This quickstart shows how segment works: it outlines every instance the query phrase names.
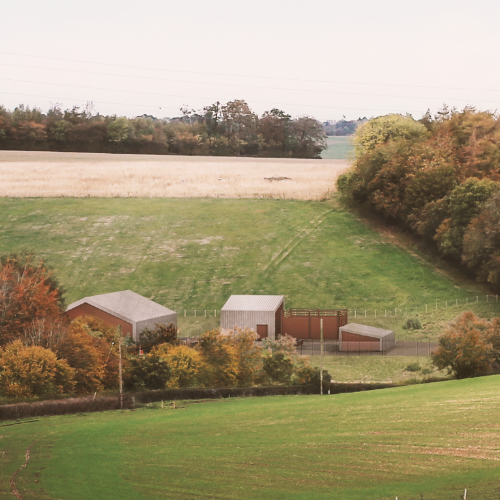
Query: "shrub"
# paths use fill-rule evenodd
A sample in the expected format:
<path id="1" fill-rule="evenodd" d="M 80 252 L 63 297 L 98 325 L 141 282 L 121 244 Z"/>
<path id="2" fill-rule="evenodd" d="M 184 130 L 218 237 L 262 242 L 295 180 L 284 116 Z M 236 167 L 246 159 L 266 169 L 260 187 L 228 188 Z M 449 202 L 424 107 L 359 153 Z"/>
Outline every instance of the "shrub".
<path id="1" fill-rule="evenodd" d="M 164 389 L 171 376 L 171 368 L 162 356 L 157 352 L 153 351 L 151 353 L 131 359 L 128 370 L 128 376 L 125 382 L 125 387 L 130 390 L 153 390 Z"/>
<path id="2" fill-rule="evenodd" d="M 26 346 L 20 341 L 15 341 L 0 351 L 0 392 L 9 397 L 20 397 L 27 398 L 50 394 L 59 394 L 72 391 L 74 384 L 74 371 L 65 360 L 58 360 L 56 356 L 51 350 L 36 346 Z"/>
<path id="3" fill-rule="evenodd" d="M 162 324 L 156 324 L 154 329 L 152 330 L 146 328 L 141 332 L 139 344 L 141 349 L 146 353 L 150 352 L 154 347 L 163 344 L 179 345 L 177 329 L 173 324 L 168 325 Z"/>
<path id="4" fill-rule="evenodd" d="M 404 325 L 403 324 L 403 329 L 407 330 L 412 329 L 418 329 L 422 328 L 422 324 L 419 318 L 408 318 Z"/>
<path id="5" fill-rule="evenodd" d="M 421 367 L 419 363 L 418 362 L 414 362 L 414 363 L 409 364 L 406 366 L 405 371 L 412 372 L 417 372 L 421 370 Z"/>
<path id="6" fill-rule="evenodd" d="M 439 338 L 439 346 L 432 354 L 432 360 L 435 366 L 440 369 L 446 369 L 458 379 L 470 377 L 490 367 L 494 360 L 494 351 L 486 336 L 489 326 L 488 322 L 479 318 L 469 311 L 463 313 L 450 323 L 445 334 Z"/>
<path id="7" fill-rule="evenodd" d="M 199 352 L 196 350 L 186 346 L 173 346 L 168 344 L 164 344 L 153 351 L 158 354 L 168 365 L 170 372 L 169 377 L 166 383 L 166 388 L 179 388 L 195 386 L 199 381 L 200 375 L 204 370 L 203 361 Z"/>

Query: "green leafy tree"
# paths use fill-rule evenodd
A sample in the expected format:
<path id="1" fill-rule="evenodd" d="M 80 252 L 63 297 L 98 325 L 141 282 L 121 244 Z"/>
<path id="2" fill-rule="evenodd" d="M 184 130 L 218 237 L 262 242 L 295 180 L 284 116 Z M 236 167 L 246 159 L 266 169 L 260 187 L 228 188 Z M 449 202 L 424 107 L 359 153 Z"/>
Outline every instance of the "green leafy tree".
<path id="1" fill-rule="evenodd" d="M 435 366 L 440 369 L 448 369 L 458 379 L 470 377 L 490 368 L 494 358 L 494 351 L 486 336 L 489 326 L 487 321 L 479 318 L 469 311 L 463 313 L 450 323 L 444 334 L 439 339 L 439 345 L 432 355 L 432 360 Z"/>

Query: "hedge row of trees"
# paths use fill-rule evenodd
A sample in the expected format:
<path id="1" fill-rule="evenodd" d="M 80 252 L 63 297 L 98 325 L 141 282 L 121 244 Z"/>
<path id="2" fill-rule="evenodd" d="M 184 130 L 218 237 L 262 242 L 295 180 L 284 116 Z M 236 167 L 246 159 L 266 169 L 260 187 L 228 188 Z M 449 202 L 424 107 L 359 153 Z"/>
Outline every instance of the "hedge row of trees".
<path id="1" fill-rule="evenodd" d="M 338 179 L 338 188 L 347 201 L 367 205 L 393 223 L 398 223 L 435 244 L 443 257 L 466 266 L 478 281 L 491 283 L 498 291 L 500 287 L 500 122 L 498 115 L 468 107 L 461 111 L 445 108 L 433 117 L 428 113 L 418 122 L 410 116 L 389 115 L 373 119 L 359 128 L 355 136 L 355 161 L 350 171 Z"/>
<path id="2" fill-rule="evenodd" d="M 145 115 L 131 119 L 125 117 L 103 116 L 95 112 L 91 103 L 82 110 L 77 107 L 65 110 L 56 104 L 45 114 L 39 109 L 21 105 L 10 112 L 0 105 L 0 149 L 124 153 L 236 156 L 290 157 L 299 158 L 319 158 L 322 151 L 326 147 L 325 134 L 321 123 L 309 116 L 293 118 L 280 109 L 273 109 L 258 117 L 244 100 L 235 100 L 224 104 L 218 102 L 199 111 L 183 109 L 181 117 L 160 119 Z"/>
<path id="3" fill-rule="evenodd" d="M 0 258 L 0 396 L 26 398 L 59 394 L 86 394 L 116 389 L 118 385 L 119 355 L 119 332 L 99 319 L 92 317 L 81 317 L 71 322 L 64 311 L 61 287 L 43 261 L 39 261 L 29 252 Z M 202 336 L 197 348 L 180 345 L 174 325 L 158 325 L 153 331 L 144 331 L 141 346 L 147 353 L 139 356 L 138 345 L 129 337 L 122 339 L 122 361 L 125 387 L 132 389 L 158 389 L 188 387 L 230 387 L 266 384 L 306 384 L 319 381 L 319 372 L 307 360 L 295 354 L 295 340 L 289 337 L 256 343 L 257 335 L 251 330 L 209 331 Z"/>

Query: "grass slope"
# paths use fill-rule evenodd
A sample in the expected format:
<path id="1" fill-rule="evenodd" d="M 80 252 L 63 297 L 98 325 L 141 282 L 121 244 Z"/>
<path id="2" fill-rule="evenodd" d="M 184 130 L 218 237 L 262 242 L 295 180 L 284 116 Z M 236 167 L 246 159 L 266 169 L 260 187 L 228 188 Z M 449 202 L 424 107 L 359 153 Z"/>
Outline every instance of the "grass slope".
<path id="1" fill-rule="evenodd" d="M 446 276 L 416 254 L 411 254 L 396 246 L 382 234 L 368 227 L 354 215 L 340 207 L 335 199 L 324 202 L 277 200 L 165 199 L 95 199 L 56 198 L 52 199 L 0 199 L 0 254 L 27 248 L 46 258 L 67 290 L 67 303 L 86 296 L 126 289 L 131 289 L 179 312 L 197 309 L 198 316 L 207 310 L 207 318 L 180 317 L 183 334 L 199 333 L 206 328 L 219 325 L 213 311 L 220 308 L 231 294 L 285 294 L 287 306 L 320 308 L 345 307 L 358 310 L 357 321 L 392 328 L 402 335 L 403 318 L 381 317 L 382 309 L 425 304 L 461 296 L 485 293 L 480 286 Z M 430 312 L 419 336 L 437 334 L 435 325 L 443 324 L 461 309 Z M 482 306 L 487 317 L 496 313 L 500 304 L 492 302 Z M 358 316 L 365 308 L 370 312 L 366 321 Z M 376 308 L 379 317 L 370 316 Z"/>
<path id="2" fill-rule="evenodd" d="M 16 476 L 16 484 L 24 499 L 70 498 L 76 500 L 119 498 L 123 500 L 163 498 L 176 499 L 204 498 L 245 499 L 322 499 L 355 500 L 401 498 L 458 499 L 466 486 L 471 499 L 497 499 L 500 482 L 500 436 L 498 387 L 500 375 L 481 378 L 334 396 L 273 397 L 223 400 L 200 404 L 184 403 L 184 410 L 160 409 L 158 405 L 140 410 L 48 418 L 29 423 L 1 427 L 0 498 L 10 498 L 10 477 L 25 462 L 25 450 L 31 445 L 31 463 Z"/>

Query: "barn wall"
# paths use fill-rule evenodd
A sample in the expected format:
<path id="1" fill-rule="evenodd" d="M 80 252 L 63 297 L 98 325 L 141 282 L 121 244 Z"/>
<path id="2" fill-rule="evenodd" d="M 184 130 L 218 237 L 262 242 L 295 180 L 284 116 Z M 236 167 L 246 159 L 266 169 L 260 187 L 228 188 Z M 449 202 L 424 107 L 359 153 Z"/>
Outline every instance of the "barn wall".
<path id="1" fill-rule="evenodd" d="M 222 310 L 220 314 L 221 316 L 221 328 L 226 329 L 233 329 L 235 326 L 243 328 L 247 327 L 256 331 L 257 324 L 268 324 L 268 335 L 270 339 L 275 339 L 276 330 L 275 327 L 276 320 L 275 319 L 275 311 L 266 312 L 268 311 L 232 311 Z"/>
<path id="2" fill-rule="evenodd" d="M 323 319 L 323 338 L 326 340 L 338 340 L 339 336 L 339 319 L 341 318 L 334 316 L 326 316 L 322 317 L 312 316 L 289 316 L 282 319 L 283 323 L 282 324 L 283 334 L 287 334 L 297 339 L 320 339 L 320 319 Z"/>
<path id="3" fill-rule="evenodd" d="M 76 307 L 67 311 L 68 316 L 72 319 L 82 316 L 93 316 L 101 319 L 109 325 L 114 327 L 121 326 L 122 333 L 126 334 L 133 335 L 133 325 L 125 321 L 99 309 L 87 303 L 83 303 Z"/>

